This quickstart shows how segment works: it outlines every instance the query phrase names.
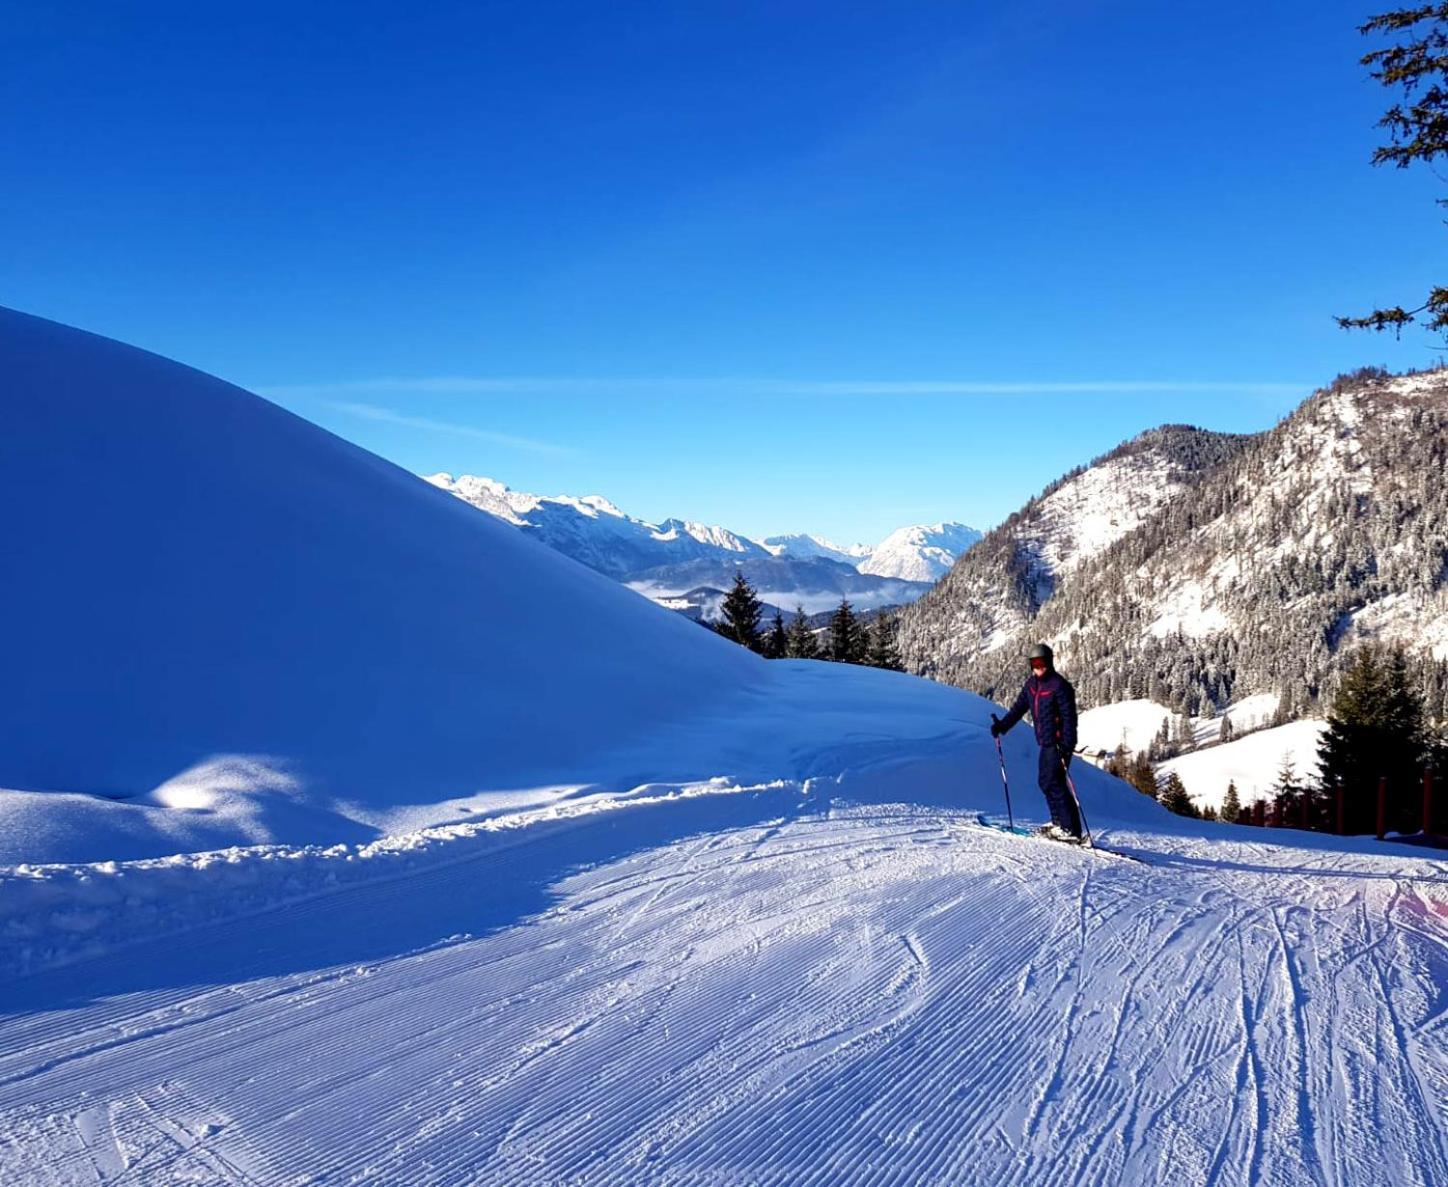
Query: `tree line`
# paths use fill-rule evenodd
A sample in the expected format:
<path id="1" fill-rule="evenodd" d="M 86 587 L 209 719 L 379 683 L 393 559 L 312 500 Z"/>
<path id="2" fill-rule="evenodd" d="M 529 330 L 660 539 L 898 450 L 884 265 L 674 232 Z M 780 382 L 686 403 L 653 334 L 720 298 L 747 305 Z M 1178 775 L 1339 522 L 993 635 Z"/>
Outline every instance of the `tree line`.
<path id="1" fill-rule="evenodd" d="M 845 597 L 841 600 L 820 638 L 810 626 L 801 605 L 788 625 L 778 609 L 767 626 L 762 623 L 763 608 L 757 593 L 742 572 L 737 572 L 733 586 L 722 601 L 720 621 L 712 627 L 719 634 L 767 658 L 817 659 L 897 670 L 904 670 L 896 644 L 897 623 L 894 617 L 880 612 L 871 625 L 863 621 Z"/>
<path id="2" fill-rule="evenodd" d="M 1162 740 L 1160 735 L 1148 750 L 1134 754 L 1120 746 L 1108 760 L 1105 768 L 1179 815 L 1247 824 L 1270 820 L 1280 825 L 1335 832 L 1363 833 L 1376 831 L 1380 783 L 1384 786 L 1384 830 L 1406 834 L 1423 828 L 1423 780 L 1448 768 L 1448 724 L 1430 717 L 1414 665 L 1403 649 L 1368 644 L 1357 648 L 1333 698 L 1318 752 L 1319 772 L 1315 781 L 1299 778 L 1290 755 L 1284 755 L 1268 795 L 1244 806 L 1234 781 L 1230 782 L 1221 809 L 1197 807 L 1176 771 L 1159 777 L 1153 764 Z M 1442 832 L 1448 825 L 1448 812 L 1436 808 L 1428 831 Z"/>

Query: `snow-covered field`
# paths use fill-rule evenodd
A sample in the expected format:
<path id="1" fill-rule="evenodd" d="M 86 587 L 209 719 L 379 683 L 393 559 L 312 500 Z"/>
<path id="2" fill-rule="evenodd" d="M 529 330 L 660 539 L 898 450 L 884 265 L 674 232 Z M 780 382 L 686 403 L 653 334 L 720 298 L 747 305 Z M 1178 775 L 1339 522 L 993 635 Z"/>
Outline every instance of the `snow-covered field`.
<path id="1" fill-rule="evenodd" d="M 1150 866 L 983 830 L 959 809 L 863 802 L 781 790 L 652 803 L 600 814 L 409 875 L 346 887 L 257 916 L 213 924 L 0 986 L 0 1181 L 9 1184 L 255 1183 L 520 1184 L 1316 1184 L 1407 1187 L 1448 1182 L 1448 1019 L 1448 864 L 1395 847 L 1263 844 L 1261 830 L 1097 827 Z M 910 795 L 910 771 L 874 789 Z M 973 774 L 961 799 L 985 793 Z"/>
<path id="2" fill-rule="evenodd" d="M 1074 771 L 1092 826 L 1130 858 L 1007 835 L 977 823 L 1004 806 L 987 702 L 895 672 L 758 659 L 385 463 L 221 382 L 117 344 L 0 310 L 0 363 L 11 418 L 0 445 L 11 581 L 0 584 L 7 667 L 0 689 L 0 788 L 0 867 L 0 1185 L 299 1184 L 1433 1184 L 1448 1181 L 1448 864 L 1427 850 L 1187 822 L 1085 765 Z M 1040 820 L 1033 742 L 1022 728 L 1004 740 L 1017 820 Z"/>
<path id="3" fill-rule="evenodd" d="M 1259 731 L 1223 745 L 1188 753 L 1166 761 L 1158 767 L 1159 777 L 1175 771 L 1198 806 L 1221 807 L 1229 782 L 1235 781 L 1241 803 L 1247 805 L 1257 798 L 1270 799 L 1285 757 L 1292 764 L 1296 783 L 1312 783 L 1318 776 L 1317 749 L 1327 723 L 1309 719 Z"/>
<path id="4" fill-rule="evenodd" d="M 1079 715 L 1079 740 L 1081 745 L 1109 752 L 1121 745 L 1134 752 L 1147 751 L 1165 720 L 1170 727 L 1175 715 L 1170 708 L 1148 699 L 1137 699 L 1089 708 Z M 1279 699 L 1276 694 L 1261 694 L 1243 698 L 1213 717 L 1197 716 L 1189 719 L 1194 746 L 1212 745 L 1220 737 L 1223 721 L 1230 719 L 1233 728 L 1239 735 L 1266 726 L 1274 716 Z"/>

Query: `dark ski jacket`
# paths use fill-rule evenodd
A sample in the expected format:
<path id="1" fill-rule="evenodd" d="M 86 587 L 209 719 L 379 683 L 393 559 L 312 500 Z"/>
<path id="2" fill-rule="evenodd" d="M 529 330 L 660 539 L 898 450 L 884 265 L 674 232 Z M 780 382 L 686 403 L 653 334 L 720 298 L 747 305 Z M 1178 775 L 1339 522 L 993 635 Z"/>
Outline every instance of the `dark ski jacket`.
<path id="1" fill-rule="evenodd" d="M 1041 677 L 1030 675 L 1007 715 L 1001 720 L 1002 732 L 1007 731 L 1020 721 L 1027 711 L 1031 712 L 1037 743 L 1041 746 L 1055 746 L 1066 756 L 1075 750 L 1077 739 L 1077 712 L 1075 691 L 1071 683 L 1053 669 Z"/>

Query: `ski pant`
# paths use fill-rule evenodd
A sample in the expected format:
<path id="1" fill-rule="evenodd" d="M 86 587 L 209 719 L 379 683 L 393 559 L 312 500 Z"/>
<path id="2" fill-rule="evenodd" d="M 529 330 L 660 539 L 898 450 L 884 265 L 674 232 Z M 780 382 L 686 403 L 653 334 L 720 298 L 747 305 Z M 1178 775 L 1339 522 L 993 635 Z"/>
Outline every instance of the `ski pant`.
<path id="1" fill-rule="evenodd" d="M 1054 745 L 1047 745 L 1040 748 L 1038 776 L 1040 788 L 1047 802 L 1052 822 L 1060 828 L 1076 836 L 1082 835 L 1080 815 L 1073 795 L 1067 784 L 1060 750 Z"/>

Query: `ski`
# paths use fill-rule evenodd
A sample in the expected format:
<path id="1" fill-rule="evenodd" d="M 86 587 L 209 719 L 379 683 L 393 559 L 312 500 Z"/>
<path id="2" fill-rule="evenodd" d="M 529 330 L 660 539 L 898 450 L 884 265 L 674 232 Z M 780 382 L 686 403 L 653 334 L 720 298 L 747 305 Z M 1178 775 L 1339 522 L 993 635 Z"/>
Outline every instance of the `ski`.
<path id="1" fill-rule="evenodd" d="M 1070 844 L 1070 847 L 1145 865 L 1152 864 L 1142 858 L 1103 846 L 1093 841 L 1076 844 L 1053 840 L 1047 837 L 1040 836 L 1032 830 L 1017 826 L 1009 825 L 997 819 L 992 819 L 984 813 L 976 813 L 975 823 L 980 826 L 1011 835 L 1031 839 L 1037 839 L 1055 844 Z"/>
<path id="2" fill-rule="evenodd" d="M 984 813 L 976 813 L 975 821 L 978 825 L 1015 836 L 1028 837 L 1033 835 L 1032 831 L 1023 827 L 992 819 Z"/>

